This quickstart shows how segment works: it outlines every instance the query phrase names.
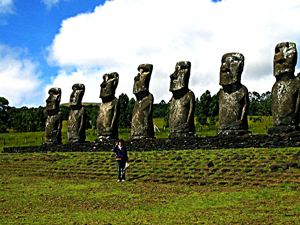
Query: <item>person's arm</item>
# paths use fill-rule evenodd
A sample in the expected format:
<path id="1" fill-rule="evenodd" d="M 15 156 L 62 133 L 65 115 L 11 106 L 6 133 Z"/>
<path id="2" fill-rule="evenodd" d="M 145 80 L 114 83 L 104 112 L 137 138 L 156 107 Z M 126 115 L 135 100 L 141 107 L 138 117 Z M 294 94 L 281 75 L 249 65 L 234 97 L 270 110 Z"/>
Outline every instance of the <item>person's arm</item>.
<path id="1" fill-rule="evenodd" d="M 112 150 L 112 152 L 113 152 L 117 153 L 118 147 L 118 143 L 116 143 Z"/>

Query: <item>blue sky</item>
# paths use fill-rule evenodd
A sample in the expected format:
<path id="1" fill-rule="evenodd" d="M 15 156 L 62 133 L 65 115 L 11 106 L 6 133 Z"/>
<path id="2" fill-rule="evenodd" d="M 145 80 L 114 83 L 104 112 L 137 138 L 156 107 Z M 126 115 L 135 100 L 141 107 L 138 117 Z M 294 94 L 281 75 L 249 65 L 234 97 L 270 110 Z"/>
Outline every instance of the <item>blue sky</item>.
<path id="1" fill-rule="evenodd" d="M 34 63 L 38 64 L 35 69 L 36 73 L 39 73 L 40 77 L 40 81 L 39 90 L 32 90 L 40 92 L 46 84 L 51 82 L 50 77 L 56 75 L 59 69 L 56 65 L 50 65 L 47 61 L 47 46 L 50 46 L 55 36 L 58 32 L 61 26 L 63 20 L 82 13 L 92 12 L 96 6 L 103 4 L 105 0 L 89 0 L 85 1 L 79 0 L 52 1 L 32 0 L 28 1 L 20 0 L 11 0 L 13 1 L 2 0 L 3 9 L 4 8 L 9 8 L 9 10 L 0 10 L 5 12 L 0 14 L 0 44 L 5 45 L 18 53 L 20 60 L 25 59 L 29 59 Z M 18 106 L 23 105 L 33 105 L 31 106 L 43 105 L 43 99 L 39 98 L 42 93 L 36 93 L 36 96 L 30 95 L 32 99 L 27 99 L 23 96 L 18 96 L 20 100 L 14 99 L 10 99 L 10 94 L 0 91 L 1 95 L 7 97 L 10 101 Z M 9 4 L 5 7 L 5 2 L 12 2 Z M 14 86 L 12 82 L 9 86 Z"/>
<path id="2" fill-rule="evenodd" d="M 176 62 L 184 60 L 192 63 L 190 89 L 195 92 L 196 98 L 209 89 L 214 95 L 219 89 L 219 72 L 222 55 L 229 52 L 239 52 L 245 55 L 245 67 L 242 77 L 242 83 L 251 91 L 265 92 L 270 91 L 275 81 L 272 69 L 275 44 L 285 41 L 290 41 L 300 45 L 300 3 L 296 0 L 286 0 L 284 5 L 281 1 L 239 0 L 187 0 L 183 2 L 178 0 L 113 0 L 109 1 L 83 0 L 0 0 L 0 96 L 6 97 L 12 106 L 19 107 L 23 105 L 32 106 L 44 105 L 48 90 L 52 87 L 60 87 L 62 91 L 62 102 L 67 103 L 71 93 L 71 88 L 74 83 L 82 83 L 86 85 L 86 91 L 83 102 L 99 102 L 100 85 L 104 73 L 113 71 L 119 73 L 120 80 L 116 95 L 125 93 L 130 97 L 135 97 L 132 93 L 133 81 L 139 64 L 150 63 L 154 65 L 149 91 L 154 94 L 155 102 L 168 101 L 171 97 L 169 90 L 169 76 L 174 70 Z M 295 71 L 299 73 L 299 62 Z"/>
<path id="3" fill-rule="evenodd" d="M 32 0 L 28 1 L 20 0 L 11 0 L 13 4 L 11 13 L 4 14 L 0 17 L 2 22 L 0 29 L 1 35 L 1 42 L 9 45 L 12 47 L 16 47 L 29 48 L 32 54 L 39 54 L 46 46 L 50 45 L 55 35 L 58 32 L 63 20 L 81 13 L 92 12 L 96 6 L 103 4 L 105 0 L 88 0 L 84 1 L 80 0 L 72 0 L 58 1 L 56 4 L 48 5 L 41 0 Z M 1 0 L 6 1 L 8 0 Z"/>

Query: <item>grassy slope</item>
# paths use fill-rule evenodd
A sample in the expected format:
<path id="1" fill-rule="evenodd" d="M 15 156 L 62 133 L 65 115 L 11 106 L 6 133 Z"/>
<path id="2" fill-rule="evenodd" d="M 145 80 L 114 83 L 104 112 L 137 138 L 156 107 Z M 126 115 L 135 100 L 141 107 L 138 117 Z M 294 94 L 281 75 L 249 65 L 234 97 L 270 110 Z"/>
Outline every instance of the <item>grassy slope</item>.
<path id="1" fill-rule="evenodd" d="M 116 168 L 113 153 L 62 153 L 40 154 L 0 154 L 0 224 L 119 224 L 187 224 L 191 223 L 210 224 L 295 224 L 300 223 L 299 189 L 300 177 L 300 169 L 295 167 L 284 170 L 280 169 L 271 172 L 270 166 L 287 164 L 292 162 L 300 164 L 297 154 L 300 148 L 274 149 L 238 149 L 154 152 L 135 152 L 129 154 L 131 160 L 127 175 L 127 183 L 116 183 Z M 10 133 L 0 135 L 0 144 L 3 137 L 10 146 L 42 144 L 43 131 L 34 133 Z M 255 134 L 266 134 L 266 129 L 272 125 L 268 118 L 263 118 L 262 122 L 253 123 L 249 120 L 249 128 Z M 157 119 L 153 121 L 161 131 L 155 134 L 157 138 L 166 138 L 169 130 L 163 131 L 163 119 Z M 197 132 L 199 136 L 215 135 L 217 126 L 212 127 L 203 127 L 201 132 Z M 96 137 L 91 130 L 87 130 L 88 141 L 93 141 Z M 120 132 L 120 137 L 126 139 L 130 134 L 125 130 Z M 63 133 L 64 142 L 66 142 L 66 122 L 64 122 Z M 214 167 L 207 167 L 207 161 L 214 161 Z"/>
<path id="2" fill-rule="evenodd" d="M 279 169 L 271 172 L 270 166 L 293 162 L 300 164 L 298 154 L 300 148 L 274 149 L 252 149 L 197 150 L 193 151 L 189 150 L 160 152 L 133 152 L 128 154 L 131 160 L 127 175 L 127 183 L 116 183 L 116 168 L 114 154 L 101 152 L 95 153 L 8 154 L 0 154 L 0 223 L 53 224 L 123 224 L 186 224 L 193 223 L 218 224 L 230 224 L 234 223 L 243 224 L 296 224 L 300 223 L 299 187 L 300 179 L 300 168 Z M 214 167 L 207 167 L 207 161 L 214 161 Z"/>

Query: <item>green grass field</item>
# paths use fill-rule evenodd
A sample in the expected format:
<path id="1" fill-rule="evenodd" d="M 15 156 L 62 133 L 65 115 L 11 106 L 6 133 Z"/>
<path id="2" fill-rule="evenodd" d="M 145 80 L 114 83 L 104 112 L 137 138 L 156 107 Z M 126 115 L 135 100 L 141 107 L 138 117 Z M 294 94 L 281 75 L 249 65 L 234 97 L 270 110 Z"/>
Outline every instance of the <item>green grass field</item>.
<path id="1" fill-rule="evenodd" d="M 138 152 L 129 152 L 130 164 L 126 176 L 127 182 L 117 183 L 115 159 L 114 154 L 107 152 L 94 152 L 6 154 L 0 153 L 0 224 L 300 224 L 300 148 L 256 149 L 193 150 Z M 44 132 L 34 133 L 8 133 L 0 135 L 1 150 L 5 146 L 41 145 L 44 140 Z M 256 134 L 266 134 L 266 129 L 272 126 L 272 118 L 262 118 L 260 122 L 249 121 L 249 130 Z M 217 125 L 215 126 L 198 128 L 197 132 L 198 136 L 211 136 L 216 134 Z M 156 133 L 156 138 L 167 138 L 169 129 L 163 130 L 163 119 L 155 119 L 154 122 L 161 131 Z M 87 130 L 87 141 L 94 141 L 97 137 L 92 130 Z M 126 139 L 130 134 L 130 130 L 120 130 L 120 138 Z M 63 129 L 63 142 L 66 143 L 66 132 L 67 124 L 64 120 Z M 208 161 L 214 162 L 214 167 L 208 167 Z"/>
<path id="2" fill-rule="evenodd" d="M 299 155 L 299 148 L 273 149 L 251 149 L 197 150 L 189 150 L 158 152 L 129 152 L 130 164 L 126 177 L 128 181 L 120 183 L 116 182 L 116 173 L 115 156 L 108 152 L 82 153 L 60 153 L 0 154 L 0 224 L 198 224 L 300 224 L 300 194 L 299 190 L 300 178 L 300 171 L 299 167 L 280 168 L 276 170 L 271 170 L 272 165 L 288 164 L 292 162 L 300 164 Z M 214 167 L 207 167 L 207 161 L 213 161 Z"/>

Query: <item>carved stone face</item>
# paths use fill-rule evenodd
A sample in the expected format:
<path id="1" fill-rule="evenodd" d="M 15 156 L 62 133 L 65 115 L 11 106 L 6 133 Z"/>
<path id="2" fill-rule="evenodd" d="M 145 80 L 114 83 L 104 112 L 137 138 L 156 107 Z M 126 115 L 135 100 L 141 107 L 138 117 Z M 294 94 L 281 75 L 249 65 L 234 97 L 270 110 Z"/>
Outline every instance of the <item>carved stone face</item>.
<path id="1" fill-rule="evenodd" d="M 188 91 L 188 86 L 190 75 L 191 63 L 188 61 L 180 61 L 179 63 L 178 61 L 175 67 L 175 71 L 174 73 L 170 75 L 171 82 L 170 83 L 170 90 L 171 92 L 176 91 L 183 89 L 187 89 Z"/>
<path id="2" fill-rule="evenodd" d="M 77 106 L 81 106 L 83 96 L 85 91 L 85 87 L 84 84 L 74 84 L 72 87 L 73 90 L 71 94 L 70 99 L 69 106 L 72 107 Z"/>
<path id="3" fill-rule="evenodd" d="M 140 64 L 138 68 L 139 73 L 137 75 L 134 79 L 135 82 L 134 83 L 133 93 L 136 94 L 143 92 L 148 92 L 150 80 L 153 68 L 153 65 L 149 64 Z"/>
<path id="4" fill-rule="evenodd" d="M 119 79 L 119 77 L 118 73 L 114 72 L 110 72 L 103 75 L 103 81 L 100 86 L 101 87 L 100 98 L 103 98 L 112 97 L 115 95 L 115 91 L 117 87 Z"/>
<path id="5" fill-rule="evenodd" d="M 275 77 L 280 75 L 287 74 L 294 74 L 295 68 L 297 61 L 297 52 L 296 45 L 295 43 L 287 42 L 282 42 L 284 43 L 280 43 L 275 47 L 274 66 L 274 75 Z"/>
<path id="6" fill-rule="evenodd" d="M 223 55 L 221 63 L 220 72 L 220 85 L 228 85 L 236 83 L 240 83 L 241 79 L 241 75 L 243 70 L 244 64 L 244 56 L 240 53 L 228 53 L 224 55 Z"/>
<path id="7" fill-rule="evenodd" d="M 46 110 L 49 111 L 58 110 L 59 108 L 59 106 L 61 98 L 61 89 L 59 88 L 51 88 L 48 93 L 49 93 L 49 96 L 46 101 Z"/>

